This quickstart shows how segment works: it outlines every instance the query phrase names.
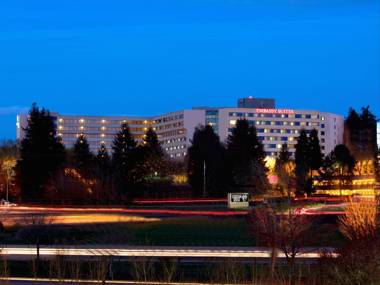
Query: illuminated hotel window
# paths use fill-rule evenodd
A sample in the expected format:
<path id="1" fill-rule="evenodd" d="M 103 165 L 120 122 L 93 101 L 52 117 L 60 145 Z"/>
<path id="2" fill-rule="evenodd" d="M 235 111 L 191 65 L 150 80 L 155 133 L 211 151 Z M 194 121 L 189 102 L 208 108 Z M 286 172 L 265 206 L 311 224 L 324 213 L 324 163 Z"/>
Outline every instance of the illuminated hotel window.
<path id="1" fill-rule="evenodd" d="M 84 119 L 80 119 L 79 121 L 80 123 L 84 123 Z"/>
<path id="2" fill-rule="evenodd" d="M 323 115 L 321 118 L 322 121 L 325 121 L 325 117 Z"/>
<path id="3" fill-rule="evenodd" d="M 230 120 L 230 125 L 236 125 L 236 120 Z"/>

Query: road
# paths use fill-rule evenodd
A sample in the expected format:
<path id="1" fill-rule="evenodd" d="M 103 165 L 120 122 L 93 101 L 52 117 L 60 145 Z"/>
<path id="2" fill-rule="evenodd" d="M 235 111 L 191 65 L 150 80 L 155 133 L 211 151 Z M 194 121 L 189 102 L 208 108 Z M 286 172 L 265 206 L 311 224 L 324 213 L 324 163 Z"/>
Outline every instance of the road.
<path id="1" fill-rule="evenodd" d="M 67 247 L 69 246 L 54 247 L 40 246 L 40 254 L 41 258 L 47 258 L 59 255 L 70 256 L 91 257 L 102 256 L 125 257 L 167 257 L 190 258 L 270 258 L 270 254 L 271 250 L 268 248 L 232 247 L 151 247 L 147 246 L 133 247 L 130 246 L 114 248 L 109 246 L 101 246 L 93 247 L 89 246 Z M 36 247 L 9 245 L 7 246 L 0 246 L 1 251 L 1 255 L 5 256 L 9 259 L 15 260 L 35 257 L 36 253 Z M 334 252 L 333 248 L 303 248 L 298 256 L 299 259 L 318 259 L 321 252 Z M 278 255 L 279 258 L 286 258 L 281 251 Z"/>
<path id="2" fill-rule="evenodd" d="M 77 284 L 90 285 L 98 285 L 102 283 L 99 281 L 88 281 L 58 280 L 45 279 L 23 278 L 12 278 L 6 279 L 0 279 L 0 284 L 3 285 L 40 285 L 38 284 L 45 285 L 70 284 L 71 285 Z M 212 285 L 209 283 L 188 283 L 170 282 L 172 283 L 164 282 L 149 282 L 127 281 L 113 281 L 107 280 L 106 284 L 132 285 L 134 284 L 137 285 Z M 224 284 L 227 285 L 229 284 Z"/>

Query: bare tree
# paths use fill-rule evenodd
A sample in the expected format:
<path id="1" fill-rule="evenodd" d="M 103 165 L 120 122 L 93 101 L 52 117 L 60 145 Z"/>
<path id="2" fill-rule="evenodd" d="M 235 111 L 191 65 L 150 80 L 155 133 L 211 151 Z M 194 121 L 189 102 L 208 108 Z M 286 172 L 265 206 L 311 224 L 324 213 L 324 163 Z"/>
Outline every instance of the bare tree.
<path id="1" fill-rule="evenodd" d="M 339 228 L 343 235 L 350 240 L 358 240 L 375 238 L 378 225 L 378 214 L 377 207 L 375 201 L 363 199 L 358 200 L 360 201 L 354 201 L 350 200 L 345 210 L 345 214 L 339 217 Z"/>
<path id="2" fill-rule="evenodd" d="M 106 283 L 107 274 L 110 261 L 107 256 L 102 256 L 96 260 L 95 261 L 90 263 L 89 271 L 90 275 L 90 279 L 97 282 L 101 282 L 102 285 L 105 285 Z"/>
<path id="3" fill-rule="evenodd" d="M 176 274 L 178 264 L 178 260 L 174 258 L 165 258 L 161 260 L 160 263 L 162 267 L 162 278 L 164 282 L 168 282 L 168 283 L 172 282 Z"/>
<path id="4" fill-rule="evenodd" d="M 36 262 L 34 263 L 36 274 L 38 274 L 40 261 L 40 249 L 41 241 L 47 239 L 49 226 L 51 225 L 51 220 L 46 214 L 40 213 L 33 213 L 26 217 L 25 218 L 25 222 L 26 226 L 20 229 L 17 234 L 20 239 L 26 240 L 30 243 L 36 245 Z"/>
<path id="5" fill-rule="evenodd" d="M 284 252 L 287 262 L 289 266 L 289 284 L 291 285 L 295 284 L 295 272 L 296 258 L 301 252 L 301 250 L 305 243 L 306 234 L 311 225 L 311 222 L 308 216 L 300 214 L 298 210 L 289 208 L 286 213 L 279 216 L 280 240 L 280 249 Z"/>
<path id="6" fill-rule="evenodd" d="M 285 254 L 286 260 L 289 266 L 289 284 L 294 284 L 295 280 L 295 274 L 296 258 L 300 253 L 304 243 L 306 233 L 310 226 L 311 222 L 307 216 L 301 215 L 297 209 L 293 209 L 289 206 L 289 210 L 283 212 L 273 206 L 269 206 L 264 208 L 255 209 L 252 221 L 256 223 L 258 237 L 263 241 L 265 245 L 271 248 L 271 278 L 274 278 L 277 255 L 278 248 Z"/>
<path id="7" fill-rule="evenodd" d="M 146 282 L 153 279 L 154 277 L 155 272 L 154 267 L 154 263 L 147 257 L 140 257 L 142 258 L 137 258 L 132 261 L 132 272 L 131 272 L 134 278 L 134 280 Z"/>
<path id="8" fill-rule="evenodd" d="M 253 215 L 252 220 L 256 226 L 256 231 L 257 235 L 256 237 L 260 239 L 265 245 L 271 248 L 271 278 L 275 277 L 274 276 L 277 257 L 279 245 L 279 241 L 280 229 L 278 219 L 276 212 L 273 207 L 266 207 L 262 208 L 258 208 L 253 211 Z"/>

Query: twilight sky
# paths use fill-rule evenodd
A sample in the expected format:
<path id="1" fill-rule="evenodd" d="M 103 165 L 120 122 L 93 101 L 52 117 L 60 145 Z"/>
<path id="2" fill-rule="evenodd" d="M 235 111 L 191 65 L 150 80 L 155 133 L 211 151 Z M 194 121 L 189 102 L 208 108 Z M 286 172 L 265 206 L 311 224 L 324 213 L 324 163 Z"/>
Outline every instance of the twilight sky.
<path id="1" fill-rule="evenodd" d="M 251 96 L 276 98 L 278 107 L 316 109 L 345 114 L 350 106 L 357 108 L 369 104 L 376 115 L 380 117 L 380 0 L 136 0 L 67 0 L 63 1 L 41 0 L 0 0 L 0 139 L 15 138 L 15 113 L 27 111 L 32 102 L 64 114 L 107 114 L 150 115 L 202 105 L 221 106 L 235 106 L 237 97 Z"/>

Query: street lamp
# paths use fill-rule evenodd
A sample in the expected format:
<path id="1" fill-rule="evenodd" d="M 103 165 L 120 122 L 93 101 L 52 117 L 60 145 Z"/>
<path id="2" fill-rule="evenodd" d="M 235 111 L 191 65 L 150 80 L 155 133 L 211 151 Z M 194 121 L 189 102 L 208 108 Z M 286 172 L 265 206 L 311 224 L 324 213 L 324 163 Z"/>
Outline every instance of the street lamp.
<path id="1" fill-rule="evenodd" d="M 204 159 L 203 168 L 203 197 L 206 197 L 206 162 Z"/>

